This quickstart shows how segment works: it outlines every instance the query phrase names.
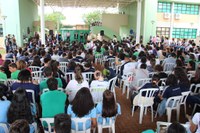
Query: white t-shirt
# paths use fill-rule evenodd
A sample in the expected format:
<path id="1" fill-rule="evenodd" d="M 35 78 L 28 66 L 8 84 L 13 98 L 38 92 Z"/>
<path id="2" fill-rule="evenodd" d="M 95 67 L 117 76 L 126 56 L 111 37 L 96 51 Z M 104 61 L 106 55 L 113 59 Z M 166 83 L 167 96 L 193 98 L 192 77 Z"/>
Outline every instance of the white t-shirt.
<path id="1" fill-rule="evenodd" d="M 97 88 L 101 87 L 102 88 L 108 88 L 109 86 L 109 82 L 107 81 L 105 81 L 93 80 L 90 85 L 91 88 Z"/>
<path id="2" fill-rule="evenodd" d="M 192 122 L 199 127 L 197 129 L 196 132 L 196 133 L 200 133 L 200 113 L 195 113 L 195 114 L 192 119 Z"/>
<path id="3" fill-rule="evenodd" d="M 131 72 L 135 72 L 135 70 L 137 66 L 137 62 L 130 62 L 124 65 L 123 73 L 124 75 Z"/>
<path id="4" fill-rule="evenodd" d="M 80 85 L 74 78 L 72 81 L 71 79 L 66 88 L 66 90 L 69 89 L 82 89 L 80 88 L 85 87 L 89 88 L 89 84 L 85 79 Z"/>

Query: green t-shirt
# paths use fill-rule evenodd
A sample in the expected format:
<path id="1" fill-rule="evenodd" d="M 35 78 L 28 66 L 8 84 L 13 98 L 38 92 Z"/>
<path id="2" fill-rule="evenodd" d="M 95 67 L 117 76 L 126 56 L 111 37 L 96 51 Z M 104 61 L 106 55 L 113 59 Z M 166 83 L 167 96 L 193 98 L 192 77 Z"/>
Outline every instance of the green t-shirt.
<path id="1" fill-rule="evenodd" d="M 16 70 L 16 71 L 11 73 L 11 79 L 18 79 L 18 75 L 20 71 L 21 70 Z"/>
<path id="2" fill-rule="evenodd" d="M 0 73 L 0 79 L 8 80 L 7 79 L 7 75 L 5 73 L 1 72 Z"/>
<path id="3" fill-rule="evenodd" d="M 43 81 L 41 81 L 39 86 L 40 88 L 40 92 L 44 91 L 43 90 L 43 89 L 48 88 L 47 83 L 47 79 Z M 61 88 L 63 87 L 62 80 L 60 78 L 56 78 L 58 82 L 58 87 Z"/>
<path id="4" fill-rule="evenodd" d="M 50 91 L 46 92 L 41 95 L 40 100 L 42 108 L 42 117 L 45 118 L 52 118 L 56 115 L 62 113 L 66 112 L 65 111 L 65 104 L 67 96 L 66 94 L 60 91 L 56 90 L 52 91 Z"/>

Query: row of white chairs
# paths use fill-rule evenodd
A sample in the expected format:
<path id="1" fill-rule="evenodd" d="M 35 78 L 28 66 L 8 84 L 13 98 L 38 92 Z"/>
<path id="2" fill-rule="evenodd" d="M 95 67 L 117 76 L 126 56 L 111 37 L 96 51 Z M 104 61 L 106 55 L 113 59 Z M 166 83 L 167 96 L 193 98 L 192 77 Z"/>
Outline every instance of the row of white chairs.
<path id="1" fill-rule="evenodd" d="M 76 123 L 75 124 L 75 129 L 71 129 L 71 133 L 91 133 L 91 129 L 93 133 L 95 133 L 95 130 L 97 129 L 86 128 L 86 122 L 91 121 L 91 118 L 71 118 L 72 122 Z M 111 133 L 115 133 L 115 123 L 117 116 L 116 116 L 109 118 L 109 122 L 107 119 L 108 118 L 103 118 L 103 120 L 102 124 L 99 124 L 98 122 L 98 133 L 102 133 L 102 129 L 108 128 L 110 132 L 111 131 L 113 132 Z M 52 133 L 54 132 L 53 129 L 52 125 L 54 124 L 54 118 L 42 118 L 40 119 L 43 125 L 46 122 L 48 126 L 48 131 L 45 130 L 45 133 Z M 79 123 L 82 123 L 82 129 L 84 130 L 80 131 L 79 132 L 79 128 L 81 128 Z"/>

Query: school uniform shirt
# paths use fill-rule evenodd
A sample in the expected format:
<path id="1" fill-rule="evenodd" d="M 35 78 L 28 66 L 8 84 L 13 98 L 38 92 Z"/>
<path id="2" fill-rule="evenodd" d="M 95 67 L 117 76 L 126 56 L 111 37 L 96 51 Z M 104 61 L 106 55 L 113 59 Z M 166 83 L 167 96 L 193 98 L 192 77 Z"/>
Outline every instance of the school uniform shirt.
<path id="1" fill-rule="evenodd" d="M 52 118 L 56 115 L 62 113 L 66 112 L 65 111 L 65 104 L 67 97 L 68 96 L 64 93 L 60 91 L 56 90 L 52 90 L 52 92 L 50 89 L 50 91 L 43 93 L 40 98 L 40 101 L 42 109 L 42 117 L 45 118 Z"/>
<path id="2" fill-rule="evenodd" d="M 11 102 L 7 100 L 3 101 L 0 100 L 0 108 L 1 106 L 0 113 L 0 123 L 7 123 L 7 113 L 10 106 Z"/>
<path id="3" fill-rule="evenodd" d="M 41 92 L 44 90 L 42 89 L 48 88 L 47 81 L 48 79 L 45 80 L 40 82 L 39 87 Z M 62 80 L 60 78 L 56 78 L 58 82 L 58 87 L 61 88 L 63 87 Z"/>
<path id="4" fill-rule="evenodd" d="M 96 118 L 96 108 L 94 107 L 93 109 L 89 111 L 90 112 L 81 118 Z M 88 121 L 86 121 L 86 125 L 83 125 L 83 123 L 79 123 L 78 126 L 79 131 L 82 131 L 84 129 L 81 127 L 86 126 L 86 130 L 87 129 L 91 127 L 91 120 Z M 77 118 L 77 115 L 73 112 L 72 107 L 72 105 L 69 105 L 67 110 L 67 114 L 71 116 L 71 118 Z M 74 121 L 72 121 L 71 128 L 74 129 L 75 129 L 75 125 Z"/>
<path id="5" fill-rule="evenodd" d="M 175 86 L 171 86 L 166 88 L 163 95 L 163 98 L 167 98 L 167 99 L 174 96 L 180 96 L 181 94 L 181 90 L 179 86 L 177 85 Z"/>
<path id="6" fill-rule="evenodd" d="M 198 127 L 195 133 L 200 133 L 200 113 L 195 113 L 195 114 L 192 119 L 192 121 L 195 125 L 199 126 Z"/>
<path id="7" fill-rule="evenodd" d="M 16 71 L 11 73 L 11 79 L 16 79 L 17 80 L 18 79 L 18 75 L 20 71 L 21 70 L 16 70 Z"/>
<path id="8" fill-rule="evenodd" d="M 102 115 L 103 107 L 103 103 L 101 102 L 97 104 L 96 108 L 97 114 Z M 121 115 L 121 108 L 119 103 L 117 103 L 117 114 L 120 115 Z M 99 116 L 97 120 L 98 123 L 101 124 L 102 124 L 103 120 L 102 116 Z M 111 118 L 106 118 L 106 121 L 109 122 L 109 119 Z"/>
<path id="9" fill-rule="evenodd" d="M 0 72 L 0 79 L 2 79 L 7 80 L 7 76 L 4 72 Z"/>
<path id="10" fill-rule="evenodd" d="M 101 87 L 102 88 L 106 88 L 106 90 L 109 86 L 109 82 L 107 81 L 105 81 L 93 80 L 90 85 L 91 88 L 97 88 Z"/>

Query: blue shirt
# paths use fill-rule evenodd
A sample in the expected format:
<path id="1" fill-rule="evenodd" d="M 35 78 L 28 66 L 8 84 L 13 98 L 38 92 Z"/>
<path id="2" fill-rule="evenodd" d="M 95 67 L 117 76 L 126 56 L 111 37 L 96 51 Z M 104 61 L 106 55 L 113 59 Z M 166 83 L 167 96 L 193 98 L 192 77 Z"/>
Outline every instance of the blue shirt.
<path id="1" fill-rule="evenodd" d="M 165 89 L 163 96 L 163 98 L 167 98 L 167 99 L 174 96 L 178 96 L 181 95 L 181 90 L 179 86 L 177 85 L 175 86 L 171 86 Z"/>
<path id="2" fill-rule="evenodd" d="M 10 104 L 11 104 L 10 101 L 5 100 L 7 101 L 1 101 L 0 99 L 0 123 L 7 123 L 7 114 Z"/>
<path id="3" fill-rule="evenodd" d="M 96 107 L 97 114 L 103 115 L 102 114 L 103 106 L 102 102 L 100 103 L 98 103 Z M 121 115 L 121 109 L 120 104 L 117 103 L 117 114 Z M 98 118 L 98 123 L 101 124 L 102 124 L 103 120 L 103 119 L 100 115 Z M 109 119 L 111 118 L 106 118 L 106 121 L 109 122 Z"/>
<path id="4" fill-rule="evenodd" d="M 84 118 L 89 118 L 87 117 L 92 118 L 96 118 L 96 108 L 94 107 L 90 112 L 83 117 Z M 74 113 L 72 109 L 72 105 L 69 105 L 67 110 L 67 114 L 71 116 L 71 118 L 78 118 L 75 113 Z M 88 121 L 87 120 L 86 125 L 83 125 L 83 123 L 79 123 L 78 125 L 79 129 L 79 131 L 82 131 L 83 130 L 83 126 L 86 126 L 86 130 L 87 129 L 91 127 L 91 121 L 92 120 Z M 73 120 L 72 123 L 71 128 L 74 129 L 75 129 L 75 124 Z"/>

